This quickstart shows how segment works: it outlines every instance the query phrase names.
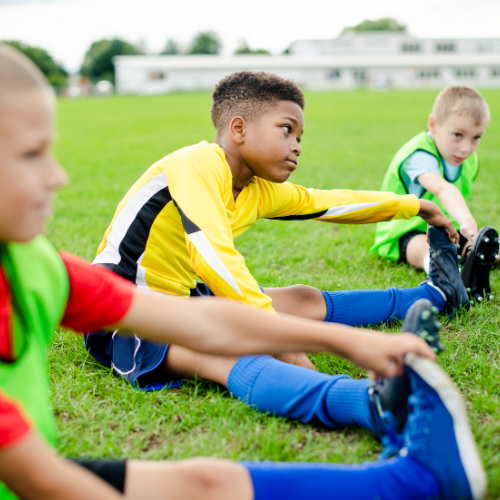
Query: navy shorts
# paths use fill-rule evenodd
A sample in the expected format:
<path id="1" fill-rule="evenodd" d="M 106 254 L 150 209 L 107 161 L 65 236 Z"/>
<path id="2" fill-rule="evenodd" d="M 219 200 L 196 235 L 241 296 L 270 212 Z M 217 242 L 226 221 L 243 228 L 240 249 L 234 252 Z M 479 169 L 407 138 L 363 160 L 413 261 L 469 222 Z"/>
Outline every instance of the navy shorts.
<path id="1" fill-rule="evenodd" d="M 124 378 L 136 388 L 146 391 L 160 390 L 164 388 L 175 388 L 182 384 L 181 380 L 172 379 L 162 365 L 169 345 L 149 341 L 138 337 L 120 336 L 107 331 L 88 332 L 84 337 L 85 346 L 91 355 L 101 364 L 113 370 Z M 191 290 L 191 297 L 215 296 L 205 283 L 197 283 L 197 287 Z"/>

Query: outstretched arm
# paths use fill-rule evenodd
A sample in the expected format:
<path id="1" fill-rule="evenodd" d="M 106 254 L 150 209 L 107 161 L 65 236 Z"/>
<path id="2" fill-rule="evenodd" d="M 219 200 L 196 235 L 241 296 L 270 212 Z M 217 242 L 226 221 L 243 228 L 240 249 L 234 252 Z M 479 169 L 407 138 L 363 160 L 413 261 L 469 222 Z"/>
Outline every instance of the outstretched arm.
<path id="1" fill-rule="evenodd" d="M 426 343 L 414 335 L 389 335 L 336 324 L 317 322 L 284 315 L 276 316 L 232 301 L 219 298 L 201 298 L 190 300 L 136 291 L 129 313 L 114 328 L 125 328 L 149 339 L 160 342 L 169 342 L 201 352 L 226 355 L 273 354 L 288 352 L 332 352 L 344 357 L 365 368 L 374 371 L 378 376 L 389 377 L 402 374 L 404 355 L 410 351 L 433 360 L 437 357 Z"/>
<path id="2" fill-rule="evenodd" d="M 12 446 L 0 450 L 0 480 L 19 497 L 26 500 L 118 500 L 123 497 L 115 490 L 103 481 L 79 466 L 57 456 L 42 439 L 33 430 L 26 438 Z"/>
<path id="3" fill-rule="evenodd" d="M 0 482 L 4 484 L 20 498 L 27 500 L 92 500 L 96 499 L 107 500 L 117 500 L 122 497 L 112 488 L 89 472 L 70 462 L 61 459 L 33 429 L 24 414 L 18 402 L 7 397 L 4 393 L 0 391 Z"/>
<path id="4" fill-rule="evenodd" d="M 437 197 L 441 202 L 446 210 L 459 224 L 462 234 L 469 239 L 473 239 L 477 235 L 478 229 L 477 224 L 471 213 L 463 196 L 456 186 L 448 182 L 439 175 L 435 173 L 430 172 L 419 175 L 418 179 L 419 183 L 428 191 Z"/>
<path id="5" fill-rule="evenodd" d="M 261 188 L 263 203 L 262 218 L 285 220 L 300 220 L 311 219 L 333 223 L 348 224 L 363 224 L 402 219 L 408 219 L 417 215 L 421 217 L 430 224 L 445 227 L 452 241 L 458 242 L 458 235 L 451 222 L 434 203 L 426 200 L 419 200 L 415 195 L 400 195 L 390 192 L 335 190 L 328 191 L 324 190 L 309 189 L 290 183 L 277 184 L 261 181 Z"/>

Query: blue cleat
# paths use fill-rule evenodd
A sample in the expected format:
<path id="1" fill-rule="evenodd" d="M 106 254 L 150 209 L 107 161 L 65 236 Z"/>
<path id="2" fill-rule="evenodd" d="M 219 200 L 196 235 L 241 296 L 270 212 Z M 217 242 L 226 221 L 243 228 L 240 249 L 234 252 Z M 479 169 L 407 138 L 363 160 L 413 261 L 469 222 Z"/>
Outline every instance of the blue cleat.
<path id="1" fill-rule="evenodd" d="M 468 308 L 470 305 L 468 294 L 461 277 L 458 266 L 458 262 L 457 249 L 455 244 L 451 242 L 445 229 L 441 227 L 429 226 L 428 233 L 428 238 L 430 249 L 430 266 L 428 278 L 424 283 L 431 284 L 442 291 L 446 296 L 447 303 L 446 310 L 450 315 L 450 319 L 457 309 L 464 307 Z"/>
<path id="2" fill-rule="evenodd" d="M 394 417 L 395 433 L 401 434 L 408 417 L 408 406 L 407 401 L 412 392 L 409 376 L 405 376 L 379 380 L 369 383 L 368 388 L 371 414 L 375 425 L 375 435 L 380 440 L 387 432 L 387 426 L 391 427 L 391 421 Z M 420 299 L 412 305 L 407 313 L 401 332 L 408 332 L 416 334 L 425 340 L 435 352 L 441 352 L 443 348 L 439 334 L 440 324 L 437 318 L 439 312 L 428 299 Z M 384 412 L 390 412 L 391 416 Z"/>
<path id="3" fill-rule="evenodd" d="M 412 393 L 408 400 L 410 411 L 403 435 L 398 437 L 399 443 L 393 438 L 388 452 L 396 447 L 400 447 L 399 456 L 413 458 L 435 475 L 440 485 L 442 500 L 457 500 L 480 499 L 486 494 L 487 486 L 486 476 L 468 421 L 465 408 L 460 393 L 446 373 L 434 362 L 413 354 L 407 354 L 405 361 L 405 371 L 410 380 Z"/>

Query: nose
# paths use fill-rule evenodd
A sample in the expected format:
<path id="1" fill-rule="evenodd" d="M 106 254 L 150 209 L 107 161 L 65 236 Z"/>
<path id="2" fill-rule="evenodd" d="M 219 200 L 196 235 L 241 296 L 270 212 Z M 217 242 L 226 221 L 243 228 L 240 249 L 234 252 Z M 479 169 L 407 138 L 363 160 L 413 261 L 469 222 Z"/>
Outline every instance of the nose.
<path id="1" fill-rule="evenodd" d="M 300 156 L 302 149 L 300 145 L 296 140 L 295 142 L 293 152 L 298 156 Z"/>
<path id="2" fill-rule="evenodd" d="M 68 182 L 68 176 L 66 172 L 63 168 L 55 158 L 51 158 L 49 168 L 49 172 L 47 178 L 47 187 L 52 191 L 57 190 L 65 186 Z"/>

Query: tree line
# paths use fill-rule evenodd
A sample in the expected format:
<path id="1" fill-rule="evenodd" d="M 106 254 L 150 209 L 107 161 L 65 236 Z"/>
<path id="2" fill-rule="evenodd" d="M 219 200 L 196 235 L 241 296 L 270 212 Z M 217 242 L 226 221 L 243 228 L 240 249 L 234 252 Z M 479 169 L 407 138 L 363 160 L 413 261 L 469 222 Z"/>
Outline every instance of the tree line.
<path id="1" fill-rule="evenodd" d="M 120 55 L 138 55 L 145 54 L 144 48 L 139 45 L 135 45 L 119 38 L 103 39 L 92 43 L 86 53 L 79 73 L 93 81 L 108 80 L 114 83 L 115 73 L 113 62 L 114 57 Z M 2 41 L 11 45 L 22 52 L 37 64 L 53 86 L 57 87 L 67 85 L 68 71 L 60 64 L 55 61 L 48 51 L 40 47 L 34 47 L 19 41 L 9 40 Z M 160 55 L 195 55 L 202 54 L 215 55 L 220 54 L 223 45 L 219 35 L 213 31 L 198 32 L 186 47 L 182 47 L 175 39 L 168 39 Z M 406 26 L 391 18 L 382 18 L 377 20 L 366 20 L 355 26 L 343 28 L 342 34 L 354 31 L 406 31 Z M 271 53 L 265 49 L 251 49 L 243 40 L 233 54 L 259 54 L 266 55 Z M 290 49 L 286 49 L 283 53 L 288 54 Z"/>

